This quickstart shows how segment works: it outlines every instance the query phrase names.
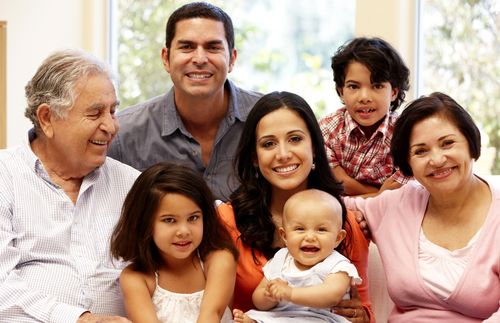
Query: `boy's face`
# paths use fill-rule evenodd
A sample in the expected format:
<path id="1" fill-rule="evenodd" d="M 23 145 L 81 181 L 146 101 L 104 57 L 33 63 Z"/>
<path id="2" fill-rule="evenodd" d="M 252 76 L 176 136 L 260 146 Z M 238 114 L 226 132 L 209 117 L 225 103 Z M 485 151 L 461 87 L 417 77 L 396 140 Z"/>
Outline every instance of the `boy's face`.
<path id="1" fill-rule="evenodd" d="M 370 78 L 371 74 L 370 70 L 364 65 L 358 62 L 353 61 L 347 65 L 344 86 L 339 89 L 340 96 L 352 118 L 359 124 L 366 135 L 371 135 L 377 128 L 389 111 L 391 102 L 396 99 L 398 92 L 398 88 L 392 88 L 390 82 L 372 83 Z"/>
<path id="2" fill-rule="evenodd" d="M 285 242 L 288 249 L 295 261 L 296 266 L 301 270 L 307 270 L 322 261 L 329 256 L 345 237 L 345 230 L 342 229 L 341 218 L 341 214 L 332 213 L 332 207 L 324 204 L 315 200 L 306 200 L 296 203 L 285 210 L 283 226 L 279 230 L 282 237 Z M 341 211 L 340 206 L 337 208 Z"/>

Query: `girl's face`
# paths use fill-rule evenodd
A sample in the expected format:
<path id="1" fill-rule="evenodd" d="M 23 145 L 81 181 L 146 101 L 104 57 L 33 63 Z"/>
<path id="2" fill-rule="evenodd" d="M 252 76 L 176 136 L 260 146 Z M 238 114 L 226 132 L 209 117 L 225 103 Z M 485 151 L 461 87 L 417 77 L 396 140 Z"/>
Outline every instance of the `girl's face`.
<path id="1" fill-rule="evenodd" d="M 163 259 L 168 263 L 173 261 L 186 259 L 195 255 L 194 251 L 197 249 L 201 242 L 203 234 L 203 216 L 202 211 L 198 205 L 192 200 L 184 195 L 176 193 L 167 193 L 161 200 L 155 215 L 153 230 L 153 239 L 161 254 Z"/>
<path id="2" fill-rule="evenodd" d="M 265 179 L 272 185 L 273 192 L 286 191 L 299 191 L 307 188 L 307 180 L 313 164 L 313 151 L 311 137 L 310 133 L 305 122 L 298 113 L 290 109 L 285 108 L 281 108 L 268 114 L 261 119 L 257 125 L 256 134 L 256 163 Z"/>
<path id="3" fill-rule="evenodd" d="M 409 143 L 409 164 L 416 179 L 432 194 L 452 193 L 464 185 L 473 175 L 472 171 L 473 159 L 470 154 L 469 145 L 467 140 L 454 123 L 439 115 L 434 115 L 415 124 L 412 130 Z"/>

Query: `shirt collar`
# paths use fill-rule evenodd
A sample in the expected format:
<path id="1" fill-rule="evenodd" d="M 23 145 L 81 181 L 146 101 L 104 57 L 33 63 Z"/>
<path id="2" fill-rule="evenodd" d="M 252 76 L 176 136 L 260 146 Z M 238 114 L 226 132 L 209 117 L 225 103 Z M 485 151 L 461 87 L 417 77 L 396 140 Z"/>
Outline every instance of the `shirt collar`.
<path id="1" fill-rule="evenodd" d="M 174 97 L 174 90 L 173 87 L 168 93 L 165 98 L 164 118 L 162 136 L 167 136 L 173 134 L 178 128 L 183 134 L 192 137 L 186 129 L 176 108 Z M 225 90 L 227 90 L 229 94 L 228 110 L 225 116 L 225 122 L 231 125 L 235 123 L 235 118 L 243 122 L 246 120 L 246 117 L 242 117 L 239 107 L 236 92 L 236 87 L 231 81 L 227 79 L 224 84 Z"/>
<path id="2" fill-rule="evenodd" d="M 35 173 L 43 179 L 48 182 L 52 185 L 59 187 L 58 185 L 53 182 L 48 174 L 44 168 L 42 162 L 38 157 L 33 151 L 31 147 L 31 142 L 38 137 L 33 127 L 28 131 L 27 138 L 26 136 L 22 143 L 23 149 L 23 155 L 29 166 Z M 97 179 L 101 171 L 100 166 L 88 174 L 84 177 L 84 181 L 90 184 L 94 183 Z"/>
<path id="3" fill-rule="evenodd" d="M 373 134 L 372 137 L 380 133 L 383 139 L 388 135 L 390 125 L 397 116 L 396 112 L 389 112 L 384 119 L 377 129 Z M 356 133 L 360 135 L 364 135 L 359 124 L 355 121 L 344 107 L 345 111 L 345 123 L 347 131 L 347 135 L 349 136 L 357 129 Z"/>

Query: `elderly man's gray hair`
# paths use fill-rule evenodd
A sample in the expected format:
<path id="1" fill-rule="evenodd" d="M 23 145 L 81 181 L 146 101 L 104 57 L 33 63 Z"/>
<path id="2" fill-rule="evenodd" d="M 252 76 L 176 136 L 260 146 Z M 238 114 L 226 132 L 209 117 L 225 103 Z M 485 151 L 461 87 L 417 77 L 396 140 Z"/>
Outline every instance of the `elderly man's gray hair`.
<path id="1" fill-rule="evenodd" d="M 76 86 L 79 81 L 85 82 L 89 76 L 104 74 L 111 80 L 113 80 L 113 76 L 107 64 L 106 64 L 95 57 L 81 50 L 64 50 L 55 52 L 45 59 L 25 88 L 25 93 L 27 101 L 27 107 L 25 112 L 25 116 L 30 119 L 38 133 L 40 129 L 40 125 L 37 116 L 37 109 L 42 104 L 47 103 L 58 118 L 64 118 L 73 106 L 76 99 L 79 94 L 76 90 Z"/>

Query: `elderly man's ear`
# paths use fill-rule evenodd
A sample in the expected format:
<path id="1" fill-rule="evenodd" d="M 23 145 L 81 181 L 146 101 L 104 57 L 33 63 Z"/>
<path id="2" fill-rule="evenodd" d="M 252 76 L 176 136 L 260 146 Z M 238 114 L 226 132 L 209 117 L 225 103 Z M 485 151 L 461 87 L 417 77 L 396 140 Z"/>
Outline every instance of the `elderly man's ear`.
<path id="1" fill-rule="evenodd" d="M 49 105 L 44 103 L 39 106 L 37 110 L 37 116 L 40 126 L 41 129 L 46 137 L 51 138 L 53 135 L 53 129 L 52 125 L 53 117 L 53 113 Z"/>

